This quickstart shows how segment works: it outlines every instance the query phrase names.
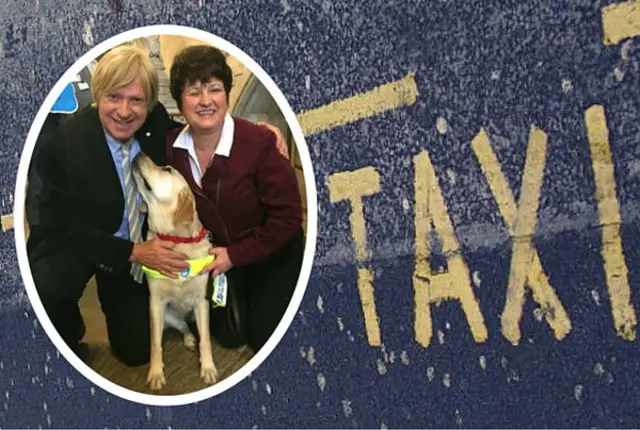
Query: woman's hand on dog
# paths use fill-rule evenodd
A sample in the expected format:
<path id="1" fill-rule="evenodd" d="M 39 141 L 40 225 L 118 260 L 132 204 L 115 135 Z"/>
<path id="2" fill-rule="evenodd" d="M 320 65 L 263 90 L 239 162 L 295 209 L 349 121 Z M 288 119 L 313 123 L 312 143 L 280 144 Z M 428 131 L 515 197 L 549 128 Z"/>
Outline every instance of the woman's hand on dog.
<path id="1" fill-rule="evenodd" d="M 215 255 L 215 260 L 202 271 L 206 272 L 211 271 L 212 273 L 212 277 L 214 278 L 220 274 L 226 272 L 233 267 L 233 265 L 228 255 L 227 249 L 224 247 L 218 247 L 214 248 L 209 248 L 209 255 Z"/>
<path id="2" fill-rule="evenodd" d="M 136 263 L 144 265 L 161 273 L 162 274 L 171 278 L 177 278 L 176 272 L 180 272 L 190 265 L 186 262 L 187 257 L 183 254 L 172 249 L 175 245 L 175 243 L 158 239 L 154 239 L 141 243 L 134 244 L 133 250 L 130 259 L 131 263 Z"/>

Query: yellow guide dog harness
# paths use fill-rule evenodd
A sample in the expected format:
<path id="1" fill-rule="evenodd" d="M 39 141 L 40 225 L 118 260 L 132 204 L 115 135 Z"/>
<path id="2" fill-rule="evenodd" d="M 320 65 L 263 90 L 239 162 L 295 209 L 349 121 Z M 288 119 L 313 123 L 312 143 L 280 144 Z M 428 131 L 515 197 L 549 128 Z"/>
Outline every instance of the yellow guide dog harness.
<path id="1" fill-rule="evenodd" d="M 214 261 L 215 257 L 214 255 L 208 255 L 204 257 L 187 260 L 186 261 L 190 265 L 181 272 L 176 273 L 180 279 L 184 279 L 196 276 L 209 264 Z M 159 239 L 176 243 L 197 243 L 204 239 L 207 234 L 207 230 L 203 227 L 201 231 L 195 236 L 191 237 L 173 236 L 161 234 L 157 234 Z M 154 270 L 143 265 L 142 269 L 149 277 L 157 279 L 172 279 Z"/>
<path id="2" fill-rule="evenodd" d="M 184 279 L 192 277 L 199 275 L 202 270 L 211 263 L 215 260 L 215 255 L 207 255 L 207 256 L 199 258 L 187 260 L 185 261 L 190 265 L 180 272 L 176 272 L 176 273 L 180 279 Z M 143 271 L 150 277 L 156 279 L 172 279 L 157 271 L 152 269 L 145 266 L 142 266 Z"/>
<path id="3" fill-rule="evenodd" d="M 215 260 L 216 255 L 208 255 L 198 258 L 186 260 L 189 266 L 180 272 L 176 272 L 179 279 L 185 279 L 197 276 L 201 273 L 203 269 Z M 215 307 L 222 306 L 226 306 L 227 289 L 226 274 L 222 273 L 213 279 L 213 287 L 212 300 Z M 158 238 L 178 243 L 193 243 L 198 242 L 204 238 L 207 232 L 204 227 L 197 236 L 188 238 L 175 236 L 171 236 L 158 234 Z M 156 279 L 172 279 L 157 271 L 143 265 L 142 269 L 148 277 Z"/>

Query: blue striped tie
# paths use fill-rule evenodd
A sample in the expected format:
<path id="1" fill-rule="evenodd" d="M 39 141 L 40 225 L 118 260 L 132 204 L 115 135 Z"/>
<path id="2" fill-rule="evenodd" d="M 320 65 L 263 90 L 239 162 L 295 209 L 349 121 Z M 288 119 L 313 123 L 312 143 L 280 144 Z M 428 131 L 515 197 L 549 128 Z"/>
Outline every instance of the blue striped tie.
<path id="1" fill-rule="evenodd" d="M 129 235 L 131 241 L 135 243 L 142 243 L 141 224 L 141 219 L 138 202 L 136 197 L 137 193 L 137 188 L 135 182 L 132 177 L 131 171 L 130 148 L 130 143 L 122 144 L 122 165 L 124 174 L 125 196 L 128 213 Z M 136 282 L 142 283 L 143 279 L 143 272 L 140 264 L 132 264 L 131 269 L 131 274 Z"/>

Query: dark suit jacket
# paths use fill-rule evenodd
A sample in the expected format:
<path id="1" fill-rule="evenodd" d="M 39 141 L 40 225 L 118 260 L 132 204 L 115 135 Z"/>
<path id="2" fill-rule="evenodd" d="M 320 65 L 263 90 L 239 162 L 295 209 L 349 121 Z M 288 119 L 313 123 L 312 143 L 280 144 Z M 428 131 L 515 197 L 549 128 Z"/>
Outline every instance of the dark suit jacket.
<path id="1" fill-rule="evenodd" d="M 124 197 L 115 166 L 96 109 L 89 106 L 64 123 L 43 143 L 36 161 L 36 168 L 42 181 L 42 191 L 38 202 L 40 215 L 39 223 L 30 234 L 29 255 L 31 261 L 59 252 L 69 252 L 72 257 L 82 259 L 91 265 L 117 274 L 130 267 L 129 260 L 134 243 L 114 236 L 122 220 L 124 209 Z M 165 164 L 164 143 L 167 130 L 177 125 L 170 119 L 164 106 L 159 103 L 149 115 L 147 121 L 135 135 L 143 151 L 159 164 Z"/>

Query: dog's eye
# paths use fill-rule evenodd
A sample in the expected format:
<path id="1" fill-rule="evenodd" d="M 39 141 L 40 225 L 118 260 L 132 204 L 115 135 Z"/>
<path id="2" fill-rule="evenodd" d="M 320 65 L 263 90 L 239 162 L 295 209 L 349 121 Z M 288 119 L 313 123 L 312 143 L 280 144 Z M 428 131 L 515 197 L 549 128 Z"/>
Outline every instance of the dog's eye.
<path id="1" fill-rule="evenodd" d="M 152 189 L 150 185 L 146 179 L 145 178 L 141 178 L 143 179 L 143 183 L 145 187 L 148 191 L 152 191 Z"/>
<path id="2" fill-rule="evenodd" d="M 171 173 L 172 169 L 170 166 L 166 166 L 162 167 L 162 169 L 163 171 Z"/>

